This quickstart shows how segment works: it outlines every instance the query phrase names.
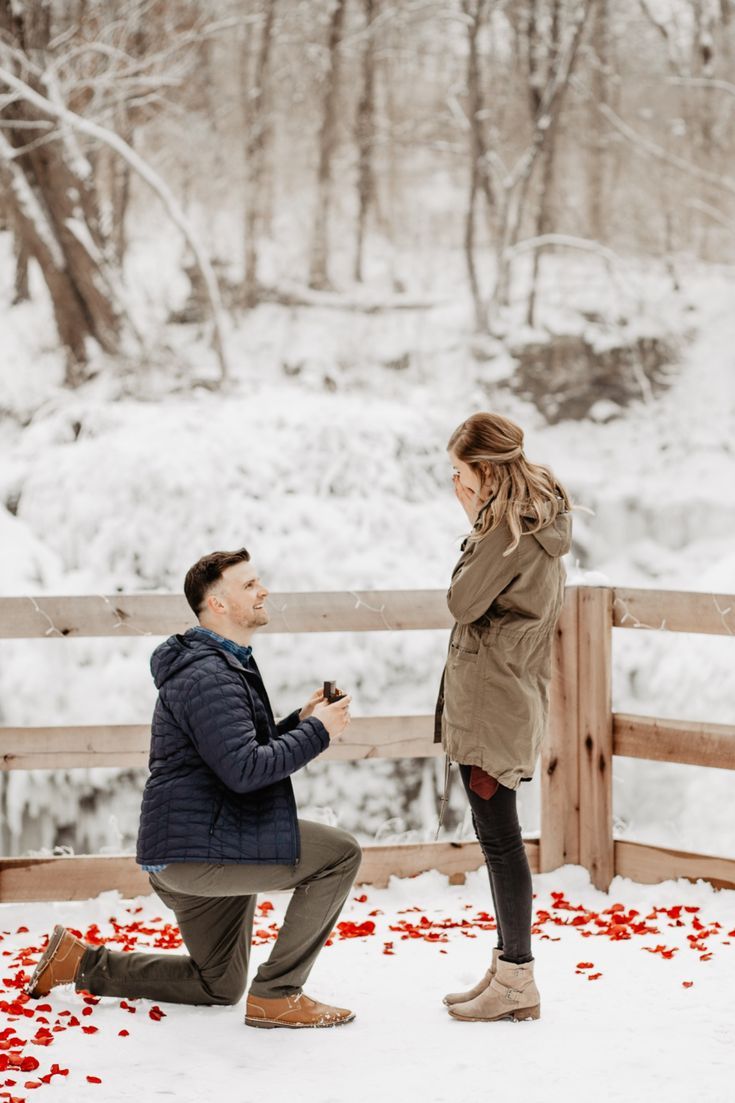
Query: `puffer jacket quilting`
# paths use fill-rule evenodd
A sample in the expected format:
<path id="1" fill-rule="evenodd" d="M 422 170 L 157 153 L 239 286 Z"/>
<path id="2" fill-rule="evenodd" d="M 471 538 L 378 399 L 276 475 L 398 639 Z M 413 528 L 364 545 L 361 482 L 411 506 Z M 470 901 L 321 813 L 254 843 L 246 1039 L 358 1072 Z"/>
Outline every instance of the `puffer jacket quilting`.
<path id="1" fill-rule="evenodd" d="M 330 742 L 325 726 L 312 716 L 300 723 L 297 711 L 276 725 L 266 690 L 254 661 L 252 670 L 244 668 L 237 658 L 200 633 L 193 631 L 168 638 L 152 655 L 151 667 L 159 693 L 153 716 L 149 772 L 143 796 L 136 861 L 147 866 L 187 860 L 214 863 L 296 864 L 300 855 L 296 807 L 290 776 L 322 752 Z"/>

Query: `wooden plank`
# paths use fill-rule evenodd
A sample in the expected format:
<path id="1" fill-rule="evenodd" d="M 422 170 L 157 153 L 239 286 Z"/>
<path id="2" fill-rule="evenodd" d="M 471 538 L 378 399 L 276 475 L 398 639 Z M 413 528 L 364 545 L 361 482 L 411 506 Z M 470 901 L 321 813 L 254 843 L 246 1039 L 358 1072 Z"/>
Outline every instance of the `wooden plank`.
<path id="1" fill-rule="evenodd" d="M 610 588 L 580 588 L 578 618 L 578 702 L 580 747 L 579 751 L 580 863 L 589 870 L 592 882 L 597 888 L 607 891 L 613 875 L 614 864 L 612 826 L 612 770 L 613 736 L 611 689 L 612 608 L 613 592 Z"/>
<path id="2" fill-rule="evenodd" d="M 541 752 L 541 817 L 540 870 L 545 872 L 569 863 L 579 863 L 579 800 L 577 647 L 578 589 L 570 588 L 566 591 L 563 609 L 555 633 L 550 700 L 549 730 Z"/>
<path id="3" fill-rule="evenodd" d="M 615 713 L 613 717 L 614 755 L 726 769 L 735 769 L 735 726 L 710 723 L 665 719 Z"/>
<path id="4" fill-rule="evenodd" d="M 146 874 L 140 870 L 133 857 L 113 856 L 76 856 L 41 858 L 0 858 L 0 902 L 85 900 L 104 891 L 117 890 L 126 898 L 152 892 Z"/>
<path id="5" fill-rule="evenodd" d="M 0 638 L 73 638 L 97 636 L 163 636 L 183 631 L 195 622 L 183 595 L 147 592 L 128 594 L 59 596 L 45 595 L 0 598 Z M 260 631 L 281 633 L 449 628 L 451 624 L 443 590 L 272 593 L 268 600 L 271 622 Z M 726 635 L 735 635 L 735 595 L 672 591 L 615 588 L 614 627 Z"/>
<path id="6" fill-rule="evenodd" d="M 614 627 L 735 636 L 735 595 L 658 590 L 614 588 Z"/>
<path id="7" fill-rule="evenodd" d="M 58 769 L 104 767 L 147 767 L 150 739 L 150 725 L 79 725 L 75 726 L 34 727 L 0 727 L 0 770 Z"/>
<path id="8" fill-rule="evenodd" d="M 675 850 L 620 840 L 614 843 L 616 875 L 627 877 L 640 883 L 658 883 L 665 880 L 682 878 L 692 881 L 701 879 L 711 882 L 715 888 L 735 889 L 735 860 Z"/>
<path id="9" fill-rule="evenodd" d="M 0 769 L 6 771 L 20 769 L 59 769 L 101 767 L 148 767 L 150 732 L 149 725 L 119 725 L 91 726 L 27 727 L 0 727 Z M 441 746 L 433 743 L 433 714 L 432 715 L 357 717 L 352 720 L 343 741 L 331 744 L 320 760 L 353 761 L 374 758 L 388 759 L 437 757 L 443 754 Z"/>
<path id="10" fill-rule="evenodd" d="M 0 638 L 73 638 L 107 636 L 142 636 L 161 637 L 186 630 L 195 620 L 183 596 L 175 594 L 140 593 L 91 596 L 58 596 L 0 597 Z M 267 633 L 283 633 L 376 631 L 450 628 L 452 623 L 443 590 L 272 593 L 267 599 L 271 622 L 258 631 Z"/>
<path id="11" fill-rule="evenodd" d="M 441 757 L 444 753 L 441 744 L 434 744 L 434 714 L 385 717 L 353 717 L 341 743 L 331 743 L 319 760 L 352 761 L 376 758 L 387 759 Z"/>
<path id="12" fill-rule="evenodd" d="M 0 858 L 0 902 L 82 900 L 116 888 L 126 898 L 151 892 L 147 876 L 130 856 L 75 856 L 42 858 Z M 453 877 L 481 867 L 484 860 L 478 842 L 450 843 L 442 842 L 365 847 L 356 883 L 386 886 L 390 876 L 409 877 L 433 869 Z M 532 871 L 538 871 L 538 840 L 526 840 L 526 847 Z"/>

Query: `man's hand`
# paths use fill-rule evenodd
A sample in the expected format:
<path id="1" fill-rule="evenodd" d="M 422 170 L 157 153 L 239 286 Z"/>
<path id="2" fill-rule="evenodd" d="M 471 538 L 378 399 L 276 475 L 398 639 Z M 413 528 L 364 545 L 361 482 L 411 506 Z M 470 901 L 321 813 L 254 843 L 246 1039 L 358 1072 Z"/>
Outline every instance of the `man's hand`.
<path id="1" fill-rule="evenodd" d="M 463 509 L 471 525 L 475 524 L 482 502 L 477 494 L 463 485 L 460 481 L 460 475 L 455 472 L 452 477 L 456 497 Z"/>
<path id="2" fill-rule="evenodd" d="M 323 688 L 318 688 L 311 696 L 307 702 L 299 712 L 299 720 L 302 721 L 314 714 L 315 707 L 325 700 L 323 690 Z"/>
<path id="3" fill-rule="evenodd" d="M 351 700 L 351 696 L 346 696 L 336 702 L 329 704 L 325 701 L 318 703 L 311 714 L 323 723 L 332 741 L 339 742 L 343 736 L 346 729 L 350 722 L 349 707 Z"/>

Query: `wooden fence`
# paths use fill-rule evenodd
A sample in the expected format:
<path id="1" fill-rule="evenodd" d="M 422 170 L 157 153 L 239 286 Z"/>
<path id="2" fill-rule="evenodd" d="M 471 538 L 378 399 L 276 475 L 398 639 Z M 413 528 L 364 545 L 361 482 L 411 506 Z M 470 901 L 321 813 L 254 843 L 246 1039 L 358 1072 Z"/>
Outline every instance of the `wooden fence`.
<path id="1" fill-rule="evenodd" d="M 612 828 L 612 755 L 735 769 L 735 726 L 670 720 L 614 713 L 611 706 L 612 628 L 733 635 L 735 631 L 735 596 L 581 586 L 568 588 L 555 639 L 550 724 L 541 760 L 541 838 L 525 840 L 532 871 L 548 871 L 568 862 L 584 865 L 596 886 L 606 891 L 615 873 L 646 883 L 676 877 L 705 878 L 717 886 L 735 887 L 735 860 L 614 840 Z M 182 596 L 153 594 L 107 596 L 0 598 L 0 639 L 138 636 L 163 637 L 191 626 L 191 614 Z M 450 622 L 443 591 L 405 591 L 272 594 L 269 600 L 270 624 L 261 631 L 282 633 L 448 629 Z M 0 727 L 0 763 L 3 770 L 147 766 L 149 735 L 148 725 L 92 725 L 44 727 Z M 113 887 L 128 896 L 149 891 L 148 880 L 129 856 L 36 857 L 0 858 L 0 901 L 83 899 Z M 344 742 L 329 748 L 323 758 L 339 761 L 397 757 L 426 758 L 443 753 L 432 741 L 432 716 L 355 717 Z M 456 881 L 483 863 L 477 842 L 439 842 L 367 847 L 358 881 L 384 885 L 392 873 L 403 877 L 436 868 Z"/>

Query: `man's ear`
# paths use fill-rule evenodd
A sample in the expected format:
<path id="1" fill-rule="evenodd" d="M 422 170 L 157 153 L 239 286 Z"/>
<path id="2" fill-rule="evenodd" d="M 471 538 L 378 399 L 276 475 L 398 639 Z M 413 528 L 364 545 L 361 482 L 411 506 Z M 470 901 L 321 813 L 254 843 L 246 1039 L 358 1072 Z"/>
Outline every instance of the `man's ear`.
<path id="1" fill-rule="evenodd" d="M 222 614 L 225 610 L 225 606 L 218 592 L 216 591 L 211 591 L 206 598 L 206 606 L 213 614 Z"/>

